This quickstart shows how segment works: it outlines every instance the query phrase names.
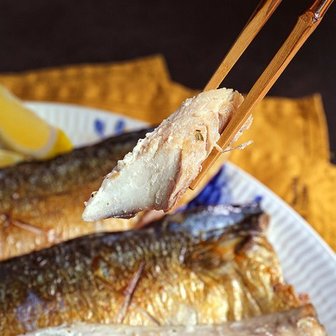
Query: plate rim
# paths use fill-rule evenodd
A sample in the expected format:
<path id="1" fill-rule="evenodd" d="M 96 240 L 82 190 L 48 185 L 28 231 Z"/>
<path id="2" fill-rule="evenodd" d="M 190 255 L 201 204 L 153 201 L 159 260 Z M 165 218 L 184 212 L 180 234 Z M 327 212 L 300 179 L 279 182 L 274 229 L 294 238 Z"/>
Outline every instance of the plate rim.
<path id="1" fill-rule="evenodd" d="M 307 221 L 293 208 L 284 200 L 267 186 L 250 174 L 239 167 L 235 164 L 228 161 L 225 165 L 227 164 L 235 169 L 240 174 L 254 183 L 260 188 L 262 189 L 277 201 L 283 207 L 299 222 L 315 237 L 328 254 L 335 262 L 335 269 L 336 267 L 336 254 L 328 244 L 321 236 L 312 226 L 308 221 Z"/>
<path id="2" fill-rule="evenodd" d="M 26 100 L 23 102 L 25 106 L 26 105 L 30 108 L 34 108 L 34 106 L 36 106 L 40 108 L 44 106 L 47 106 L 61 108 L 68 108 L 81 110 L 85 110 L 86 112 L 103 114 L 110 117 L 112 116 L 123 119 L 129 120 L 133 122 L 141 124 L 141 126 L 149 126 L 150 124 L 148 122 L 131 117 L 123 115 L 122 113 L 115 112 L 111 110 L 97 108 L 78 104 L 74 103 L 52 102 L 53 101 L 36 101 Z"/>

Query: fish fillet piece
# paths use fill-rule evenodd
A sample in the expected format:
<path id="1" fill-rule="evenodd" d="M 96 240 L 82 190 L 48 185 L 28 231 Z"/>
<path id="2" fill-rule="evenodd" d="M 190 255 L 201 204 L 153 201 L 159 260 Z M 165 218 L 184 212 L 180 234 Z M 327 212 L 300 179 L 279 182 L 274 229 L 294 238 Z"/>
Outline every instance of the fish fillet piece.
<path id="1" fill-rule="evenodd" d="M 150 129 L 127 133 L 109 138 L 96 144 L 78 148 L 70 152 L 48 160 L 24 162 L 8 168 L 0 169 L 0 260 L 12 257 L 50 246 L 56 243 L 82 235 L 100 231 L 113 231 L 131 228 L 136 222 L 136 218 L 130 220 L 116 219 L 86 223 L 82 220 L 83 203 L 90 195 L 92 190 L 100 186 L 102 178 L 116 165 L 118 160 L 122 159 Z"/>
<path id="2" fill-rule="evenodd" d="M 166 211 L 172 208 L 200 171 L 202 162 L 206 159 L 218 140 L 222 131 L 243 100 L 242 96 L 238 92 L 224 88 L 200 93 L 195 97 L 186 100 L 177 111 L 159 125 L 153 132 L 146 134 L 145 138 L 139 141 L 131 153 L 128 153 L 106 177 L 97 193 L 92 194 L 83 213 L 83 220 L 92 221 L 110 217 L 129 217 L 140 211 L 149 209 L 162 210 Z"/>
<path id="3" fill-rule="evenodd" d="M 277 256 L 265 235 L 269 219 L 256 204 L 244 206 L 221 206 L 197 208 L 168 216 L 141 229 L 116 233 L 100 233 L 82 237 L 36 252 L 0 262 L 0 335 L 10 336 L 42 328 L 75 323 L 79 321 L 89 323 L 104 323 L 148 326 L 163 325 L 218 324 L 286 310 L 301 306 L 302 302 L 292 287 L 284 282 Z"/>
<path id="4" fill-rule="evenodd" d="M 326 332 L 317 319 L 315 310 L 312 305 L 308 305 L 298 308 L 283 312 L 265 315 L 238 322 L 225 323 L 221 325 L 204 325 L 182 326 L 175 326 L 137 327 L 117 325 L 93 325 L 80 323 L 75 325 L 50 328 L 26 334 L 26 336 L 130 336 L 175 336 L 184 335 L 201 336 L 205 335 L 212 336 L 326 336 Z"/>

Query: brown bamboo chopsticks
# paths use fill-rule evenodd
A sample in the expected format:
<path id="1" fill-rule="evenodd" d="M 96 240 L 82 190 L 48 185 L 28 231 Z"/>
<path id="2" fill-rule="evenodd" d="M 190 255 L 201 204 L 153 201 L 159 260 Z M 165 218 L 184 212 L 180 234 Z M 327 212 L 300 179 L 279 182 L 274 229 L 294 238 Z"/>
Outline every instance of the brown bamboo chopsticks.
<path id="1" fill-rule="evenodd" d="M 261 101 L 305 42 L 317 27 L 321 21 L 333 1 L 334 0 L 315 0 L 311 7 L 302 14 L 288 37 L 264 71 L 255 83 L 235 115 L 224 130 L 217 144 L 223 149 L 230 145 L 235 135 L 242 127 L 247 120 L 256 104 Z M 203 164 L 201 172 L 191 184 L 189 188 L 194 189 L 205 174 L 215 161 L 221 154 L 215 147 Z M 207 90 L 217 88 L 220 84 L 220 78 L 224 78 L 228 72 L 222 70 L 227 68 L 222 66 L 225 59 L 214 74 L 206 87 Z M 228 54 L 232 54 L 229 58 L 242 55 L 232 49 L 245 50 L 235 44 Z M 244 36 L 248 24 L 240 36 Z M 233 66 L 235 62 L 234 58 L 229 62 Z M 257 21 L 262 25 L 267 21 Z M 251 42 L 253 39 L 249 38 Z"/>
<path id="2" fill-rule="evenodd" d="M 259 32 L 269 19 L 280 4 L 283 0 L 262 0 L 257 7 L 242 31 L 211 78 L 205 87 L 204 91 L 215 89 L 219 86 L 243 53 L 251 43 Z"/>

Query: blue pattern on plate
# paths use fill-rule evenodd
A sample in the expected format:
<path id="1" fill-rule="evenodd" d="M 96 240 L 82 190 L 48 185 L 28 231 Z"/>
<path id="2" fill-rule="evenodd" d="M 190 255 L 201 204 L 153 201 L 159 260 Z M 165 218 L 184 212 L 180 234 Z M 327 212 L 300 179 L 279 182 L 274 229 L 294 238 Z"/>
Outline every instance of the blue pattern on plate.
<path id="1" fill-rule="evenodd" d="M 96 118 L 93 125 L 94 131 L 100 138 L 103 138 L 107 136 L 108 135 L 119 135 L 125 131 L 126 127 L 126 122 L 124 119 L 120 118 L 117 120 L 113 127 L 113 129 L 111 133 L 107 134 L 106 129 L 106 122 L 101 119 L 97 118 Z"/>
<path id="2" fill-rule="evenodd" d="M 226 204 L 230 203 L 232 198 L 230 191 L 228 187 L 228 177 L 225 170 L 225 165 L 220 170 L 209 182 L 199 194 L 192 200 L 187 204 L 186 208 L 188 209 L 203 205 L 204 206 L 211 205 Z"/>
<path id="3" fill-rule="evenodd" d="M 263 198 L 263 196 L 261 195 L 256 195 L 253 200 L 253 202 L 261 204 L 260 203 L 262 202 Z"/>
<path id="4" fill-rule="evenodd" d="M 230 189 L 230 178 L 227 173 L 224 165 L 219 171 L 208 183 L 198 195 L 185 206 L 178 210 L 190 209 L 199 206 L 217 205 L 224 204 L 229 204 L 233 202 L 237 202 L 233 199 Z M 252 203 L 256 203 L 260 204 L 264 197 L 260 195 L 256 195 L 251 201 Z"/>
<path id="5" fill-rule="evenodd" d="M 126 127 L 126 124 L 125 120 L 120 118 L 120 119 L 117 120 L 114 126 L 114 131 L 115 135 L 118 135 L 124 132 Z"/>
<path id="6" fill-rule="evenodd" d="M 106 128 L 106 125 L 104 121 L 98 118 L 94 120 L 94 130 L 97 135 L 101 137 L 104 137 Z"/>

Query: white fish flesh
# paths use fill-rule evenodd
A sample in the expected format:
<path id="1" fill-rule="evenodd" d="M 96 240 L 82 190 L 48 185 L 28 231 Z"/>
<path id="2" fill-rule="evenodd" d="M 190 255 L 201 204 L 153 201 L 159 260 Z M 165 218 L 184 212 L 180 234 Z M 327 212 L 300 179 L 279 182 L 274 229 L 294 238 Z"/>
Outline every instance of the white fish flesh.
<path id="1" fill-rule="evenodd" d="M 114 217 L 130 217 L 143 210 L 162 210 L 167 211 L 173 207 L 199 173 L 203 162 L 211 152 L 219 138 L 221 133 L 243 100 L 242 95 L 231 89 L 226 88 L 199 93 L 196 97 L 187 99 L 175 113 L 165 120 L 152 132 L 147 134 L 145 138 L 140 140 L 134 148 L 132 152 L 127 154 L 105 178 L 98 192 L 92 194 L 83 213 L 83 219 L 87 221 L 94 221 L 105 218 Z"/>
<path id="2" fill-rule="evenodd" d="M 44 329 L 36 332 L 25 334 L 27 336 L 173 336 L 186 335 L 199 336 L 203 335 L 212 336 L 325 336 L 326 332 L 317 320 L 314 308 L 310 304 L 302 307 L 284 312 L 261 316 L 254 318 L 237 322 L 232 322 L 216 325 L 167 326 L 147 327 L 117 325 L 97 325 L 80 323 L 75 325 Z"/>

